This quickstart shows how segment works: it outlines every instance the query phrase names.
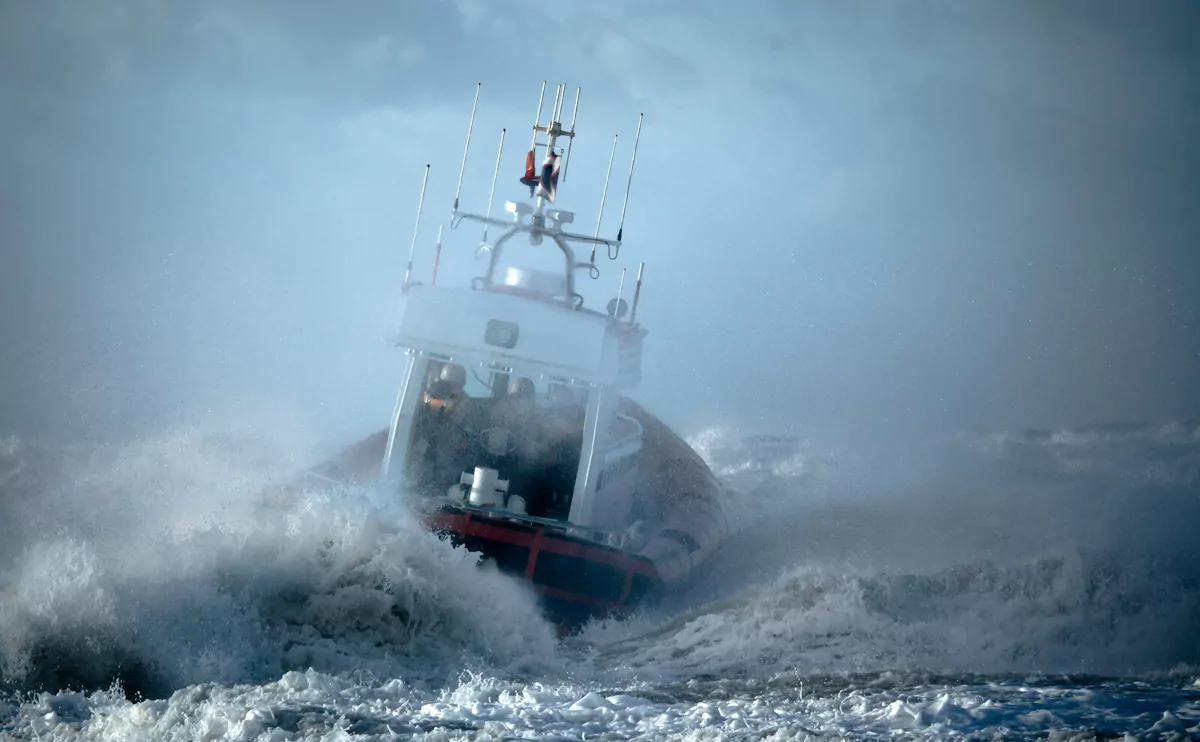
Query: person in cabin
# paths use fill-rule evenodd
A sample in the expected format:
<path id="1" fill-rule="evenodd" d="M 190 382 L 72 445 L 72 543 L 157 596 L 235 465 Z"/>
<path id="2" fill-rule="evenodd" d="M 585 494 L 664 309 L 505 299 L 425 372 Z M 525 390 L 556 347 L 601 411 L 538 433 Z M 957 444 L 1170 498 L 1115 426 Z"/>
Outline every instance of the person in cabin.
<path id="1" fill-rule="evenodd" d="M 566 384 L 552 382 L 548 394 L 548 408 L 542 427 L 542 438 L 547 449 L 552 449 L 568 439 L 581 438 L 586 416 L 586 409 L 576 389 Z"/>
<path id="2" fill-rule="evenodd" d="M 551 385 L 548 396 L 550 404 L 542 429 L 545 464 L 546 516 L 561 519 L 568 517 L 581 457 L 583 430 L 586 418 L 586 409 L 578 390 L 566 384 L 556 383 Z"/>
<path id="3" fill-rule="evenodd" d="M 510 382 L 506 394 L 497 401 L 493 414 L 493 424 L 508 431 L 515 440 L 509 439 L 508 448 L 515 451 L 522 451 L 527 454 L 533 450 L 529 447 L 537 442 L 537 417 L 536 390 L 532 381 L 526 377 L 516 377 Z"/>
<path id="4" fill-rule="evenodd" d="M 538 515 L 544 452 L 540 433 L 541 417 L 536 400 L 536 388 L 528 377 L 516 377 L 510 382 L 506 394 L 497 401 L 492 412 L 491 428 L 488 432 L 495 453 L 504 452 L 496 458 L 496 466 L 502 479 L 509 479 L 509 492 L 525 497 L 529 514 Z"/>
<path id="5" fill-rule="evenodd" d="M 476 429 L 473 399 L 465 393 L 466 371 L 460 364 L 445 364 L 424 393 L 414 426 L 415 451 L 420 462 L 420 481 L 429 485 L 435 492 L 456 482 L 461 471 L 473 469 L 472 444 L 476 437 Z"/>
<path id="6" fill-rule="evenodd" d="M 560 382 L 552 382 L 549 387 L 548 396 L 550 411 L 551 415 L 582 425 L 582 421 L 586 413 L 584 399 L 579 390 L 566 383 Z"/>
<path id="7" fill-rule="evenodd" d="M 443 365 L 435 381 L 429 385 L 424 398 L 425 404 L 435 410 L 444 408 L 453 412 L 453 416 L 461 420 L 468 405 L 469 396 L 465 394 L 466 372 L 462 365 L 451 363 Z"/>

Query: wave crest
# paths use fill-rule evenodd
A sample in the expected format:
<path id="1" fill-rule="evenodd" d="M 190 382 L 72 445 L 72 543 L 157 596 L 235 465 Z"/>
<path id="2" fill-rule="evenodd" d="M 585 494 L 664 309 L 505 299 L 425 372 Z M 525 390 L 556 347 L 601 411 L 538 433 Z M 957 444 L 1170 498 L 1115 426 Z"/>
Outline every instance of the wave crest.
<path id="1" fill-rule="evenodd" d="M 398 498 L 363 488 L 305 494 L 285 506 L 260 503 L 256 489 L 283 466 L 264 467 L 252 456 L 239 458 L 227 442 L 187 435 L 134 443 L 131 450 L 88 457 L 81 469 L 63 465 L 49 477 L 35 477 L 27 506 L 13 511 L 25 518 L 22 542 L 0 576 L 0 682 L 23 689 L 103 688 L 119 677 L 127 691 L 157 696 L 196 682 L 256 682 L 310 667 L 330 674 L 363 672 L 443 680 L 451 669 L 473 664 L 522 673 L 555 661 L 555 635 L 539 613 L 533 593 L 522 583 L 478 565 L 477 556 L 443 542 L 419 525 Z"/>

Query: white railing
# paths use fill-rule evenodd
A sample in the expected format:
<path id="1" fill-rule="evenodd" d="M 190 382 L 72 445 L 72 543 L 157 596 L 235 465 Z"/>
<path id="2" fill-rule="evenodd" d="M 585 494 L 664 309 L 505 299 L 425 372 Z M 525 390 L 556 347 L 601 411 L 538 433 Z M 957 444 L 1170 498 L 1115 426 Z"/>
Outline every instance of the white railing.
<path id="1" fill-rule="evenodd" d="M 624 435 L 616 437 L 609 443 L 604 452 L 604 460 L 606 464 L 622 457 L 635 454 L 641 449 L 644 432 L 644 428 L 640 422 L 628 415 L 618 414 L 615 419 L 630 426 L 632 431 Z"/>

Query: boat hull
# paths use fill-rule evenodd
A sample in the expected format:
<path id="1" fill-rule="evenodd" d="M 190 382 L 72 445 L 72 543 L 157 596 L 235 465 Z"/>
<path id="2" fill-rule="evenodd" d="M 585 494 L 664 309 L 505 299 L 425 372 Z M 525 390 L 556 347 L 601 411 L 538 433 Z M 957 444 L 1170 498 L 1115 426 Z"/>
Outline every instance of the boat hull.
<path id="1" fill-rule="evenodd" d="M 571 535 L 567 531 L 542 524 L 476 512 L 446 503 L 425 515 L 427 527 L 447 540 L 491 559 L 501 571 L 526 579 L 534 586 L 551 618 L 565 627 L 576 626 L 595 616 L 623 616 L 664 586 L 652 561 L 647 557 Z"/>
<path id="2" fill-rule="evenodd" d="M 429 527 L 451 541 L 495 561 L 499 569 L 529 580 L 541 597 L 549 615 L 567 629 L 596 616 L 622 616 L 671 589 L 684 586 L 713 558 L 726 532 L 726 518 L 720 502 L 720 485 L 702 458 L 679 435 L 632 400 L 621 399 L 621 410 L 644 426 L 644 443 L 641 453 L 637 508 L 644 519 L 641 537 L 621 547 L 609 546 L 590 538 L 573 536 L 570 524 L 548 523 L 499 511 L 483 510 L 450 502 L 435 507 L 427 516 Z"/>
<path id="3" fill-rule="evenodd" d="M 472 505 L 465 501 L 421 497 L 418 506 L 428 528 L 453 543 L 491 559 L 503 571 L 531 581 L 551 618 L 568 629 L 596 616 L 624 615 L 664 592 L 686 585 L 715 554 L 727 530 L 718 481 L 701 457 L 669 427 L 628 398 L 621 399 L 621 410 L 643 425 L 643 446 L 638 455 L 640 472 L 635 500 L 636 534 L 627 530 L 617 546 L 605 541 L 604 534 L 568 523 Z M 314 472 L 322 478 L 347 483 L 368 483 L 374 476 L 387 443 L 387 431 L 381 431 L 356 443 Z"/>

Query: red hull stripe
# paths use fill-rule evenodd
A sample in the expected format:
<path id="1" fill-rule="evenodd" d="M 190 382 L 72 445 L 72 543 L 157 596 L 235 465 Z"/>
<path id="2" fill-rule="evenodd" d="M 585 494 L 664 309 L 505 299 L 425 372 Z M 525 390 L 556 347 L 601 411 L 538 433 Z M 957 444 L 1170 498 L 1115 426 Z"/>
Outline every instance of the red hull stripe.
<path id="1" fill-rule="evenodd" d="M 538 529 L 531 540 L 529 559 L 525 575 L 528 580 L 532 581 L 534 576 L 535 570 L 543 539 L 544 529 Z"/>
<path id="2" fill-rule="evenodd" d="M 584 559 L 608 565 L 621 570 L 628 569 L 656 580 L 657 572 L 652 564 L 644 558 L 627 555 L 606 548 L 566 540 L 557 537 L 539 526 L 534 526 L 532 531 L 510 529 L 501 524 L 464 513 L 442 513 L 434 513 L 429 522 L 434 529 L 452 531 L 461 535 L 479 537 L 524 547 L 531 548 L 536 538 L 540 537 L 540 550 Z"/>
<path id="3" fill-rule="evenodd" d="M 604 609 L 619 609 L 629 598 L 635 573 L 657 580 L 657 571 L 648 560 L 604 548 L 561 539 L 540 526 L 513 528 L 468 513 L 436 512 L 427 517 L 431 529 L 454 532 L 460 536 L 484 539 L 527 548 L 531 551 L 524 576 L 532 581 L 538 557 L 541 552 L 560 554 L 607 565 L 625 572 L 625 580 L 620 597 L 614 602 L 541 584 L 534 583 L 537 591 L 545 596 L 568 602 Z"/>

